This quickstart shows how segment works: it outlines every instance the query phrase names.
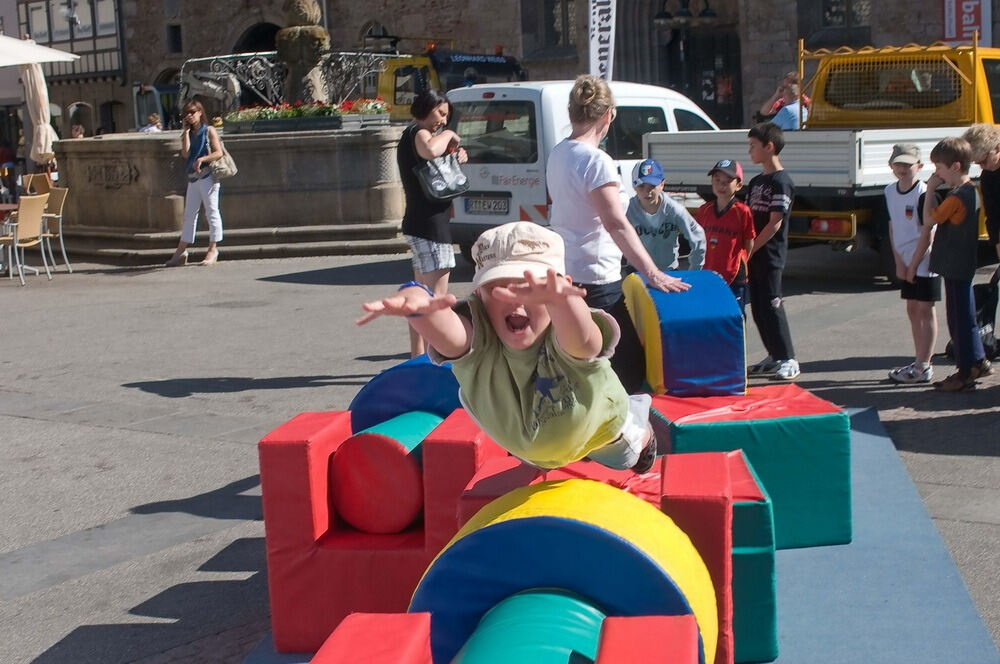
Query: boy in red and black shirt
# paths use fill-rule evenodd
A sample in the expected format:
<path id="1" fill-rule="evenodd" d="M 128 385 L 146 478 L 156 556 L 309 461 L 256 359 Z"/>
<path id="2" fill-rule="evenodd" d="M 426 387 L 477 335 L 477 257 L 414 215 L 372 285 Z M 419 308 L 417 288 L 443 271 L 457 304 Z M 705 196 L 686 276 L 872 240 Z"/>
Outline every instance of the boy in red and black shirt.
<path id="1" fill-rule="evenodd" d="M 745 308 L 748 273 L 747 262 L 754 245 L 755 233 L 751 211 L 746 205 L 735 198 L 735 194 L 742 187 L 743 173 L 741 165 L 736 161 L 723 158 L 708 173 L 711 178 L 715 201 L 706 203 L 697 210 L 696 219 L 705 231 L 706 241 L 706 254 L 703 268 L 715 271 L 729 284 L 745 318 Z"/>

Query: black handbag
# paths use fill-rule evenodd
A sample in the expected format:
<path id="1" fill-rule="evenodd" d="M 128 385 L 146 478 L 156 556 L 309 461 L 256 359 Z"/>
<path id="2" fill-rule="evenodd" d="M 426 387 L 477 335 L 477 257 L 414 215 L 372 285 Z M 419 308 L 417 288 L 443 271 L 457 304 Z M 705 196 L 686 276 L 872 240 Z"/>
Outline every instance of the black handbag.
<path id="1" fill-rule="evenodd" d="M 453 152 L 427 161 L 423 166 L 415 166 L 413 170 L 416 177 L 427 198 L 434 201 L 443 201 L 452 199 L 468 191 L 470 184 L 468 179 L 462 171 L 458 160 L 457 153 Z"/>

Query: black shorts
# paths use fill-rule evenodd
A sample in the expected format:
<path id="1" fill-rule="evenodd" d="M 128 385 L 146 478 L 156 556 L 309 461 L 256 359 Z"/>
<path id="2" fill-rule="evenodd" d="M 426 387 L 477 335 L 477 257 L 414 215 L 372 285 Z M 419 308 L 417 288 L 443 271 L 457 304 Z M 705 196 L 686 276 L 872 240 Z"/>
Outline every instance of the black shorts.
<path id="1" fill-rule="evenodd" d="M 901 298 L 905 300 L 912 300 L 928 302 L 939 302 L 942 298 L 942 282 L 940 276 L 929 277 L 915 276 L 915 283 L 903 282 L 901 286 Z"/>

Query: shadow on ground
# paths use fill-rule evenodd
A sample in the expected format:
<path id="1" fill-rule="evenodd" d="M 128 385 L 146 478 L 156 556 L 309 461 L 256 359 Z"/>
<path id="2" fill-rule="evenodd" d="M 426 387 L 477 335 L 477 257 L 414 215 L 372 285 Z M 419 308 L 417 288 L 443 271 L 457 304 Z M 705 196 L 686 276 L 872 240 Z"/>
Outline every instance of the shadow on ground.
<path id="1" fill-rule="evenodd" d="M 907 364 L 913 357 L 855 357 L 802 363 L 802 375 L 796 384 L 839 406 L 850 408 L 874 407 L 881 413 L 903 409 L 915 411 L 909 418 L 904 410 L 883 421 L 897 448 L 903 451 L 951 455 L 1000 456 L 1000 447 L 993 432 L 1000 431 L 1000 375 L 983 379 L 975 391 L 967 393 L 940 393 L 927 384 L 915 385 L 900 385 L 888 379 L 887 373 L 892 367 Z M 881 375 L 886 378 L 839 380 L 833 373 L 865 372 Z M 953 370 L 941 356 L 935 358 L 936 378 L 943 378 Z M 767 384 L 767 380 L 753 379 L 750 385 Z"/>
<path id="2" fill-rule="evenodd" d="M 132 507 L 131 512 L 138 514 L 173 513 L 180 512 L 215 519 L 228 519 L 244 521 L 254 520 L 259 521 L 263 519 L 260 495 L 244 495 L 247 491 L 260 487 L 260 475 L 254 475 L 236 481 L 212 491 L 181 499 L 149 503 Z"/>
<path id="3" fill-rule="evenodd" d="M 264 538 L 243 538 L 235 541 L 200 566 L 197 571 L 216 573 L 225 572 L 250 574 L 244 579 L 200 581 L 178 584 L 133 607 L 130 612 L 133 616 L 153 618 L 154 622 L 87 625 L 79 626 L 33 661 L 37 664 L 113 664 L 131 662 L 156 655 L 222 632 L 253 624 L 265 630 L 268 617 Z M 232 638 L 232 642 L 220 643 L 217 652 L 219 656 L 237 655 L 230 659 L 212 659 L 212 661 L 241 661 L 240 653 L 225 652 L 225 648 L 240 645 Z M 191 652 L 188 660 L 179 652 L 176 661 L 197 661 L 198 654 Z"/>
<path id="4" fill-rule="evenodd" d="M 397 258 L 392 260 L 372 261 L 349 265 L 295 272 L 259 278 L 260 281 L 311 285 L 343 285 L 370 286 L 374 285 L 397 286 L 413 278 L 413 267 L 409 258 Z M 458 257 L 456 266 L 449 277 L 452 283 L 471 282 L 473 272 L 472 265 Z"/>
<path id="5" fill-rule="evenodd" d="M 376 374 L 348 374 L 338 375 L 295 376 L 266 378 L 240 377 L 178 378 L 155 381 L 143 381 L 124 384 L 121 387 L 132 388 L 169 398 L 179 398 L 188 397 L 198 393 L 206 394 L 213 393 L 230 393 L 247 391 L 292 389 L 352 385 L 364 386 Z"/>

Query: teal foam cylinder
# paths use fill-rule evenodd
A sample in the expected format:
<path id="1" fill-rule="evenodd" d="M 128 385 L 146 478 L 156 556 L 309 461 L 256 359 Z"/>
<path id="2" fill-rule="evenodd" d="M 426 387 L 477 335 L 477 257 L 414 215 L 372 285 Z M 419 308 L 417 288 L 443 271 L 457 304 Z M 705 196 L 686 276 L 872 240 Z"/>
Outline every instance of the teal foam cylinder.
<path id="1" fill-rule="evenodd" d="M 500 602 L 484 615 L 476 629 L 453 660 L 453 664 L 565 664 L 575 651 L 593 661 L 597 656 L 601 626 L 606 615 L 582 597 L 555 589 L 534 589 L 513 595 Z"/>
<path id="2" fill-rule="evenodd" d="M 408 451 L 412 452 L 426 436 L 444 420 L 440 416 L 422 411 L 411 411 L 397 416 L 368 428 L 358 433 L 380 434 L 396 441 Z"/>

